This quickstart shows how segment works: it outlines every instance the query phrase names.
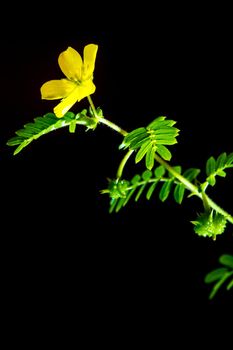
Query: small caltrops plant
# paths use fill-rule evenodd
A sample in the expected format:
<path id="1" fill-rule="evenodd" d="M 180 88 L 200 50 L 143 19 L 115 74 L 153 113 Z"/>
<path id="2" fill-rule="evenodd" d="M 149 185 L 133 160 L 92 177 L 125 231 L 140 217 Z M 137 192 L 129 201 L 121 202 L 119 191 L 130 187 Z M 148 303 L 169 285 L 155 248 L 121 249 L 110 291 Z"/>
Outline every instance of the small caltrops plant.
<path id="1" fill-rule="evenodd" d="M 203 210 L 191 221 L 195 233 L 200 236 L 207 237 L 215 240 L 217 236 L 223 234 L 229 224 L 233 224 L 233 216 L 211 199 L 207 193 L 209 186 L 214 187 L 219 176 L 224 178 L 233 166 L 233 153 L 223 152 L 216 156 L 208 158 L 204 172 L 197 168 L 183 169 L 181 165 L 170 165 L 172 154 L 169 146 L 176 144 L 180 130 L 176 126 L 176 121 L 170 119 L 165 116 L 158 116 L 148 124 L 128 132 L 106 118 L 101 108 L 95 108 L 91 95 L 95 92 L 94 75 L 95 64 L 98 46 L 94 44 L 84 46 L 83 56 L 70 46 L 58 56 L 58 63 L 64 76 L 61 80 L 50 80 L 41 86 L 41 98 L 49 100 L 59 100 L 53 111 L 42 116 L 38 116 L 15 132 L 15 136 L 8 140 L 7 145 L 14 147 L 14 155 L 18 154 L 33 141 L 44 135 L 63 127 L 67 127 L 71 133 L 75 132 L 77 126 L 82 126 L 87 130 L 95 130 L 99 124 L 103 124 L 122 135 L 122 140 L 119 146 L 119 151 L 123 153 L 122 160 L 116 168 L 116 177 L 108 180 L 105 188 L 100 192 L 109 196 L 109 213 L 118 212 L 132 201 L 137 201 L 144 195 L 148 200 L 157 193 L 160 200 L 164 201 L 171 197 L 180 205 L 184 198 L 194 196 L 198 197 L 203 204 Z M 224 255 L 219 260 L 225 266 L 210 273 L 205 279 L 206 283 L 218 281 L 210 295 L 211 299 L 222 283 L 232 275 L 232 257 Z M 128 161 L 132 156 L 137 164 L 142 161 L 145 166 L 144 172 L 136 173 L 131 179 L 124 178 L 124 170 Z M 83 98 L 87 98 L 89 107 L 77 113 L 71 111 L 72 107 Z M 232 288 L 232 278 L 228 285 L 227 289 Z"/>

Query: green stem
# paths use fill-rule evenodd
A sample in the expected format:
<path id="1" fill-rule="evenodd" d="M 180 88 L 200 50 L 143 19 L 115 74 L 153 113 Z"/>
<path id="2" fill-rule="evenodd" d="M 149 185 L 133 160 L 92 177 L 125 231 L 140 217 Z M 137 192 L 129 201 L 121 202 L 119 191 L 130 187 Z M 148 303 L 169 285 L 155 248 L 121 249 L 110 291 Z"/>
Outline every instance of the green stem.
<path id="1" fill-rule="evenodd" d="M 233 216 L 231 215 L 218 205 L 207 195 L 206 194 L 206 198 L 208 201 L 209 206 L 217 212 L 222 215 L 232 224 L 233 224 Z"/>
<path id="2" fill-rule="evenodd" d="M 155 153 L 155 157 L 156 161 L 162 165 L 175 177 L 189 190 L 195 195 L 199 197 L 205 204 L 208 203 L 208 206 L 213 209 L 217 212 L 224 216 L 227 220 L 233 224 L 233 216 L 232 216 L 218 205 L 206 194 L 204 194 L 205 198 L 203 200 L 203 196 L 201 192 L 199 192 L 198 188 L 189 181 L 183 176 L 180 174 L 172 167 L 169 164 L 156 154 Z"/>
<path id="3" fill-rule="evenodd" d="M 201 190 L 202 196 L 203 204 L 205 211 L 206 212 L 210 212 L 211 210 L 211 208 L 209 204 L 208 198 L 206 194 L 203 190 Z"/>
<path id="4" fill-rule="evenodd" d="M 128 160 L 134 151 L 135 150 L 129 150 L 124 157 L 121 162 L 119 166 L 117 171 L 117 175 L 116 175 L 118 179 L 122 176 L 123 170 Z"/>
<path id="5" fill-rule="evenodd" d="M 179 173 L 171 166 L 164 160 L 159 156 L 155 154 L 156 161 L 162 165 L 178 180 L 194 195 L 198 196 L 202 201 L 205 201 L 205 206 L 208 202 L 209 207 L 213 209 L 217 212 L 225 217 L 229 222 L 233 224 L 233 216 L 232 216 L 218 205 L 206 194 L 204 200 L 202 194 L 196 186 Z M 106 125 L 122 135 L 123 136 L 127 136 L 128 132 L 124 130 L 117 125 L 113 123 L 105 118 L 98 116 L 94 105 L 92 100 L 90 96 L 87 96 L 89 102 L 95 117 L 99 122 Z M 117 177 L 120 178 L 122 174 L 124 166 L 129 158 L 134 151 L 129 150 L 121 162 L 117 172 Z"/>
<path id="6" fill-rule="evenodd" d="M 162 165 L 176 178 L 188 189 L 194 194 L 196 195 L 202 199 L 202 195 L 199 191 L 197 187 L 194 185 L 188 180 L 183 176 L 180 174 L 171 166 L 164 160 L 159 156 L 156 153 L 155 156 L 156 161 Z"/>
<path id="7" fill-rule="evenodd" d="M 98 116 L 97 112 L 96 111 L 95 107 L 92 100 L 90 96 L 87 96 L 89 102 L 95 117 L 98 121 L 99 122 L 106 125 L 122 135 L 122 136 L 126 136 L 128 134 L 125 130 L 121 128 L 117 125 L 114 123 L 103 117 Z"/>
<path id="8" fill-rule="evenodd" d="M 97 119 L 98 119 L 98 115 L 96 111 L 96 109 L 93 102 L 91 97 L 89 96 L 91 95 L 87 96 L 88 101 L 94 114 Z"/>
<path id="9" fill-rule="evenodd" d="M 110 121 L 105 118 L 101 117 L 98 116 L 97 118 L 99 122 L 106 125 L 119 133 L 123 136 L 126 136 L 128 133 L 124 130 L 118 126 L 114 123 Z"/>

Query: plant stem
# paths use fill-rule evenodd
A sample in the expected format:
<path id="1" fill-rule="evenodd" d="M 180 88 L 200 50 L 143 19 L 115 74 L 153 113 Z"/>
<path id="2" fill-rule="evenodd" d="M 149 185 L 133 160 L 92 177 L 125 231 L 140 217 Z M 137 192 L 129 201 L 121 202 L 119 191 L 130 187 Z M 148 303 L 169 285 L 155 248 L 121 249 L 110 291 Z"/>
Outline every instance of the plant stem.
<path id="1" fill-rule="evenodd" d="M 103 117 L 98 116 L 98 112 L 97 114 L 96 109 L 90 96 L 87 96 L 89 102 L 95 117 L 98 121 L 99 122 L 106 125 L 122 135 L 122 136 L 126 136 L 128 134 L 127 131 L 124 130 L 114 123 Z"/>
<path id="2" fill-rule="evenodd" d="M 223 209 L 218 205 L 206 194 L 205 194 L 208 201 L 209 206 L 217 212 L 222 215 L 232 224 L 233 224 L 233 216 L 231 215 Z"/>
<path id="3" fill-rule="evenodd" d="M 201 192 L 199 192 L 198 188 L 183 176 L 180 174 L 171 166 L 164 160 L 156 154 L 155 153 L 155 157 L 156 161 L 162 165 L 176 178 L 191 192 L 202 200 L 206 207 L 206 203 L 208 203 L 208 206 L 213 209 L 220 214 L 224 216 L 227 220 L 233 224 L 233 216 L 232 216 L 218 205 L 205 193 L 204 194 L 204 199 L 203 196 Z"/>
<path id="4" fill-rule="evenodd" d="M 233 224 L 233 216 L 231 215 L 214 202 L 206 193 L 204 193 L 205 199 L 202 194 L 197 187 L 183 176 L 177 172 L 177 171 L 158 155 L 155 152 L 155 159 L 158 163 L 162 165 L 180 182 L 194 195 L 200 198 L 205 205 L 205 207 L 208 202 L 208 206 L 213 209 L 217 212 L 225 217 L 229 222 Z M 118 126 L 105 118 L 98 116 L 94 105 L 92 100 L 90 96 L 87 96 L 89 102 L 95 117 L 99 122 L 106 125 L 122 135 L 123 136 L 127 136 L 128 132 Z M 121 162 L 117 172 L 117 177 L 120 178 L 122 174 L 124 166 L 129 158 L 133 152 L 132 150 L 129 150 Z"/>
<path id="5" fill-rule="evenodd" d="M 126 136 L 128 133 L 124 130 L 118 126 L 114 123 L 110 121 L 105 118 L 97 116 L 97 118 L 99 122 L 108 126 L 119 133 L 123 136 Z"/>
<path id="6" fill-rule="evenodd" d="M 202 198 L 202 194 L 199 192 L 198 188 L 194 185 L 188 180 L 183 176 L 180 174 L 171 166 L 164 160 L 159 156 L 156 154 L 155 153 L 155 158 L 157 162 L 164 166 L 170 173 L 182 183 L 184 184 L 187 189 L 188 189 L 194 194 L 201 198 Z"/>
<path id="7" fill-rule="evenodd" d="M 119 178 L 122 176 L 123 170 L 128 160 L 134 151 L 135 150 L 129 150 L 124 157 L 121 162 L 118 168 L 116 177 Z"/>

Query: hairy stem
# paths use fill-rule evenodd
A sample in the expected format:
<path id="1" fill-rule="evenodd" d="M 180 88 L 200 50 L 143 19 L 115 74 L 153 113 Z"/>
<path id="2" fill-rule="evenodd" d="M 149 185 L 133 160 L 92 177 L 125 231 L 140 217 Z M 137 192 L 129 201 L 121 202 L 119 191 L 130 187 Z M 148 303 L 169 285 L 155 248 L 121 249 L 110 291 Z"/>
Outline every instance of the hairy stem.
<path id="1" fill-rule="evenodd" d="M 127 131 L 124 130 L 114 123 L 103 117 L 97 115 L 96 109 L 92 100 L 90 96 L 87 96 L 89 102 L 92 110 L 96 119 L 101 123 L 106 125 L 122 135 L 122 136 L 126 136 L 128 134 Z"/>

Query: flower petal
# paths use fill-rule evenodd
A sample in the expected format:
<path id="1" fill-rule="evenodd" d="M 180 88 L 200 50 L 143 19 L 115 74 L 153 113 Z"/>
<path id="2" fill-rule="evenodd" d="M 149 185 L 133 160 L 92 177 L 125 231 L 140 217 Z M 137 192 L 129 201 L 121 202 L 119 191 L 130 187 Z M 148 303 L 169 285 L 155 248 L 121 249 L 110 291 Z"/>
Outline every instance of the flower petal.
<path id="1" fill-rule="evenodd" d="M 59 118 L 63 117 L 66 112 L 78 101 L 79 101 L 85 97 L 95 92 L 95 86 L 91 80 L 90 80 L 80 85 L 77 85 L 76 88 L 72 91 L 70 95 L 65 98 L 54 108 L 54 112 L 57 117 Z"/>
<path id="2" fill-rule="evenodd" d="M 44 99 L 51 100 L 64 98 L 68 96 L 74 89 L 77 85 L 75 83 L 70 81 L 66 79 L 63 79 L 59 80 L 52 80 L 47 82 L 42 85 L 40 90 L 41 92 L 41 98 Z"/>
<path id="3" fill-rule="evenodd" d="M 82 80 L 89 79 L 92 77 L 94 71 L 95 65 L 96 56 L 98 48 L 98 45 L 92 44 L 90 44 L 85 46 L 83 56 L 83 69 Z"/>
<path id="4" fill-rule="evenodd" d="M 80 55 L 76 50 L 71 47 L 68 47 L 67 50 L 66 50 L 59 55 L 58 61 L 60 68 L 66 77 L 69 79 L 77 81 L 81 81 L 81 76 L 82 66 L 83 64 L 82 59 Z"/>

